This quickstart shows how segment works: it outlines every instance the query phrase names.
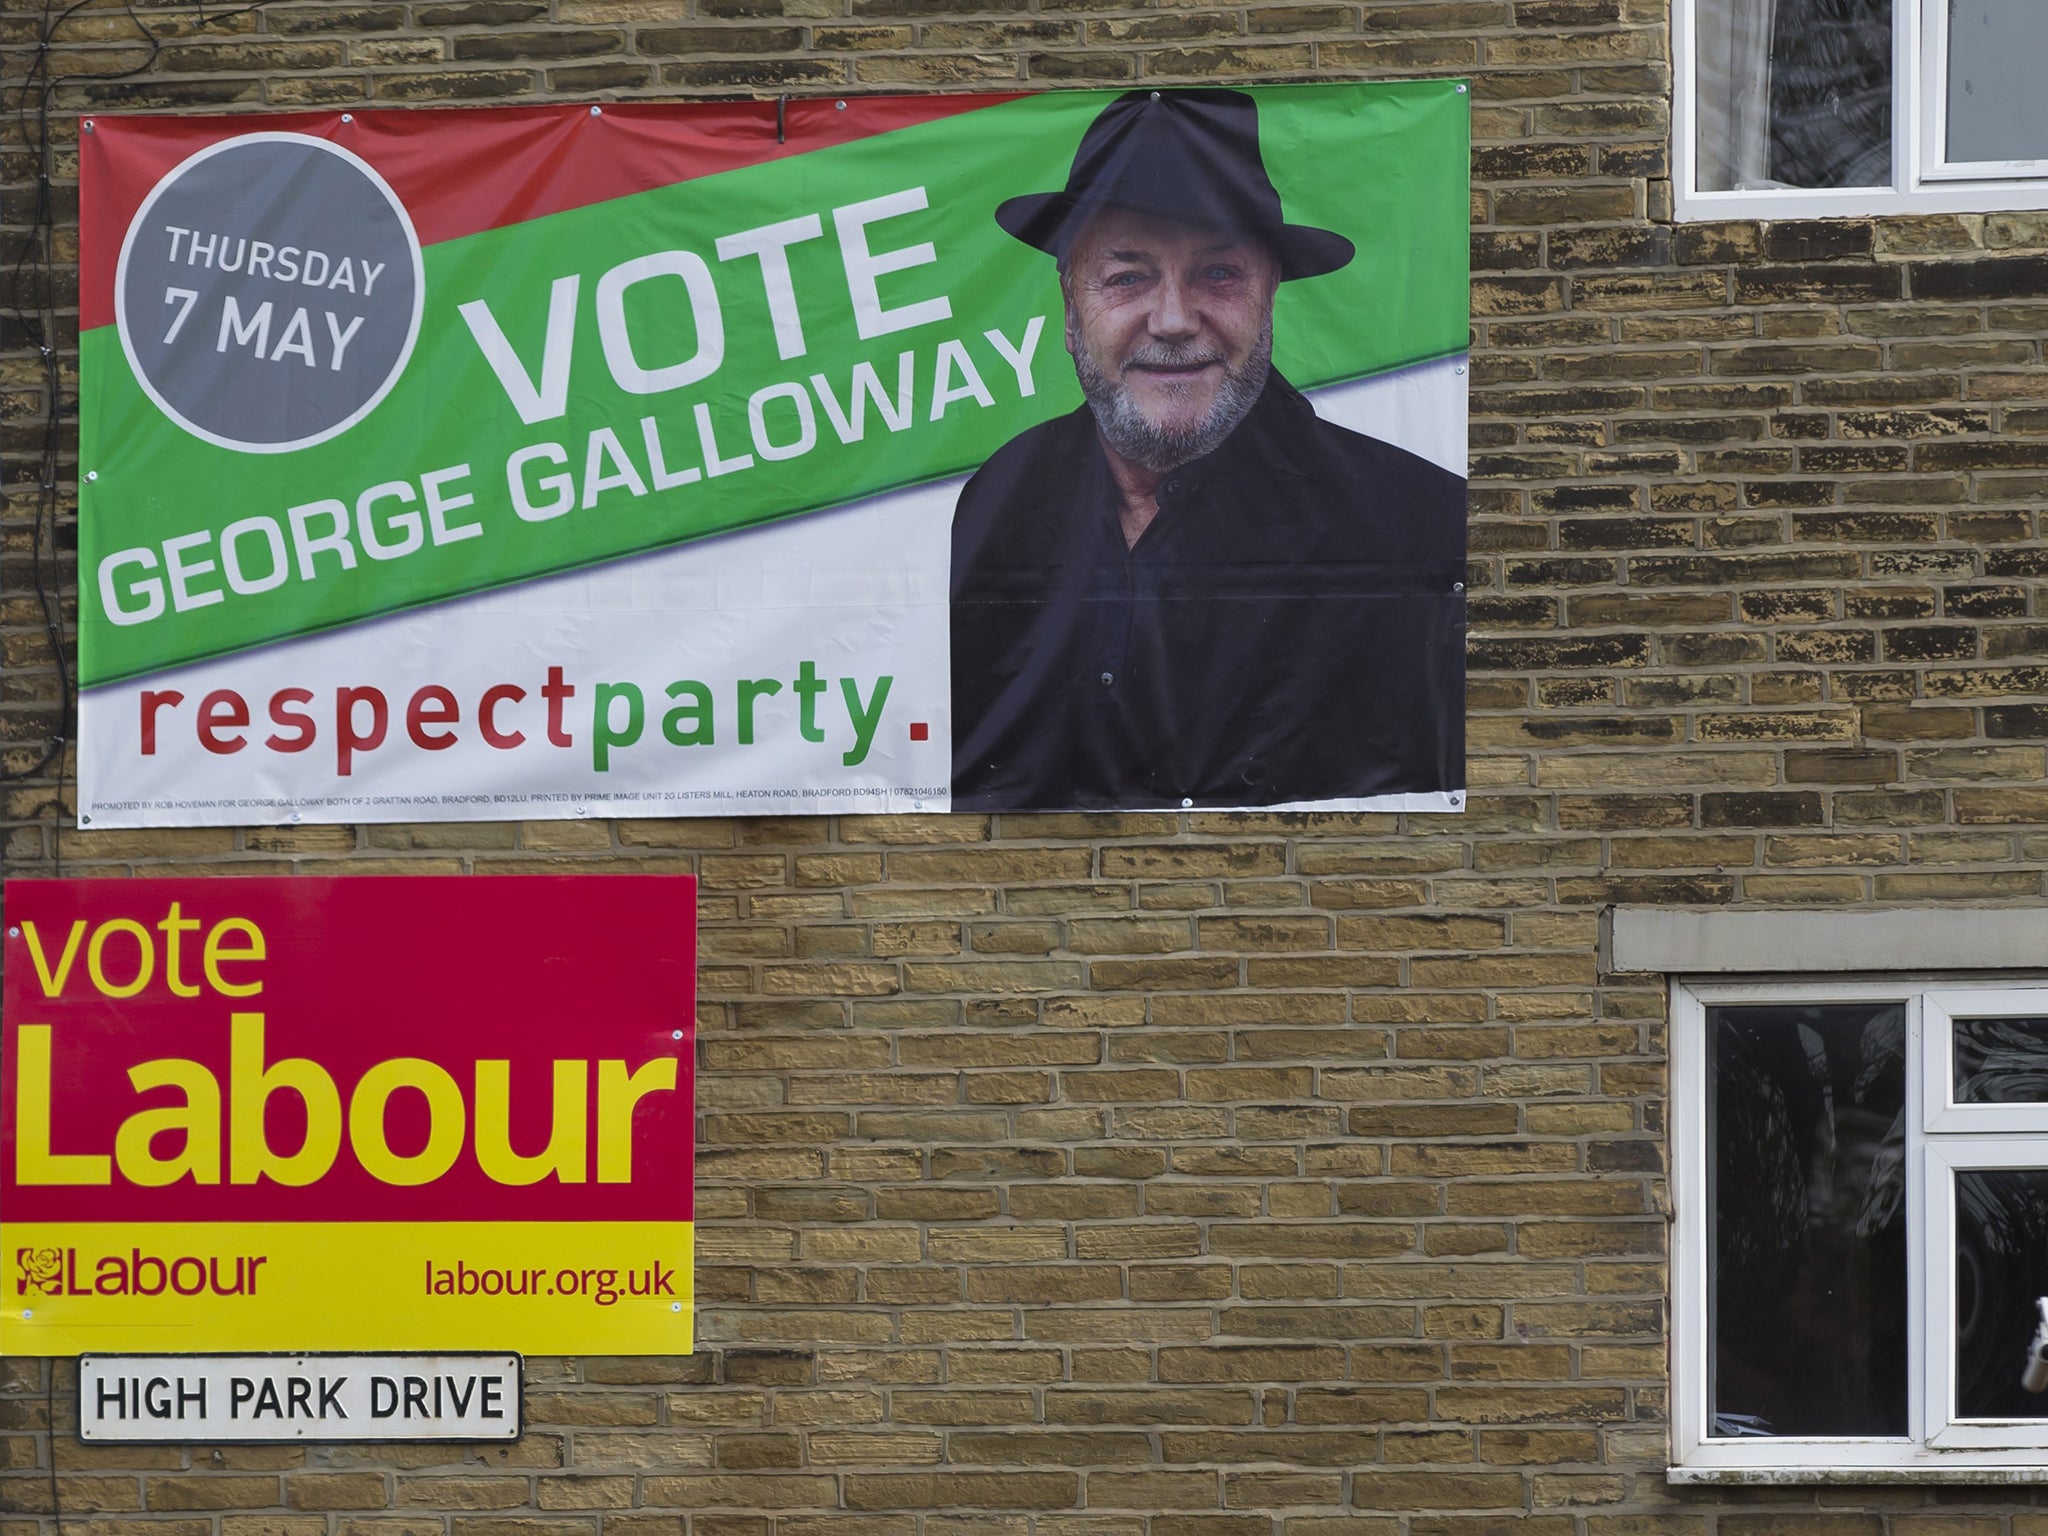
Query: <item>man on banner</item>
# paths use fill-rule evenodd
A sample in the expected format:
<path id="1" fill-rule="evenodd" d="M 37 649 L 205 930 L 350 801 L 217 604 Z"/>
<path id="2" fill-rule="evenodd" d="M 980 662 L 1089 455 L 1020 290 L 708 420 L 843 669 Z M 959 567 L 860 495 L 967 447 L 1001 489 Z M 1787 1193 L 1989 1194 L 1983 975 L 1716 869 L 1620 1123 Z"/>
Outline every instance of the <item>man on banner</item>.
<path id="1" fill-rule="evenodd" d="M 1277 284 L 1336 272 L 1355 257 L 1354 243 L 1334 231 L 1288 222 L 1261 155 L 1255 101 L 1240 92 L 1206 89 L 1124 94 L 1084 134 L 1064 190 L 1009 198 L 995 213 L 1003 230 L 1056 258 L 1065 306 L 1065 338 L 1087 404 L 1019 435 L 993 455 L 961 492 L 952 527 L 953 808 L 967 810 L 1263 805 L 1462 789 L 1464 481 L 1419 456 L 1328 422 L 1270 366 Z"/>

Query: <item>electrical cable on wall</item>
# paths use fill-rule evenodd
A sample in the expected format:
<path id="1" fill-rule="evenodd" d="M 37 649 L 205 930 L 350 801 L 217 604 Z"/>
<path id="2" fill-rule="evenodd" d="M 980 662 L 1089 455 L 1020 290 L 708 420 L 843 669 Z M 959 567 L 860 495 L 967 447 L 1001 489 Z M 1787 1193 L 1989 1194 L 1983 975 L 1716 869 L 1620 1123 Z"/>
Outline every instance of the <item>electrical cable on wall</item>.
<path id="1" fill-rule="evenodd" d="M 56 1416 L 55 1382 L 57 1361 L 53 1359 L 45 1362 L 46 1411 L 45 1430 L 52 1438 L 49 1458 L 49 1488 L 52 1518 L 55 1536 L 63 1536 L 64 1514 L 61 1503 L 61 1486 L 55 1462 L 54 1443 Z"/>
<path id="2" fill-rule="evenodd" d="M 6 294 L 0 309 L 40 362 L 43 391 L 42 436 L 35 477 L 36 508 L 32 527 L 31 577 L 57 683 L 57 722 L 36 762 L 20 772 L 0 768 L 0 784 L 36 779 L 57 763 L 61 776 L 74 710 L 73 660 L 63 635 L 59 481 L 65 410 L 57 332 L 55 222 L 51 180 L 50 104 L 56 83 L 48 64 L 59 30 L 90 0 L 75 0 L 62 8 L 46 0 L 35 52 L 20 85 L 15 109 L 21 140 L 33 157 L 35 185 L 27 227 L 7 267 Z M 144 61 L 126 70 L 70 78 L 82 82 L 119 80 L 146 72 L 157 60 L 162 42 L 130 3 L 123 10 L 148 43 Z M 203 2 L 194 7 L 203 27 L 260 9 L 263 2 L 209 13 Z M 53 1446 L 48 1467 L 52 1518 L 59 1536 L 64 1522 Z M 55 1435 L 55 1364 L 50 1361 L 46 1378 L 46 1434 Z M 65 810 L 61 782 L 58 795 L 37 810 L 56 809 L 56 834 L 60 840 Z M 61 874 L 61 843 L 53 844 Z"/>
<path id="3" fill-rule="evenodd" d="M 56 680 L 56 722 L 35 762 L 22 770 L 0 769 L 0 784 L 40 779 L 56 764 L 60 778 L 58 793 L 36 811 L 55 809 L 58 839 L 66 812 L 62 781 L 75 711 L 74 663 L 63 627 L 60 480 L 65 415 L 77 403 L 64 398 L 56 306 L 57 266 L 52 188 L 51 104 L 57 81 L 50 69 L 51 55 L 63 26 L 92 0 L 74 0 L 63 7 L 46 0 L 33 56 L 20 85 L 15 109 L 21 140 L 33 158 L 35 183 L 27 226 L 8 265 L 3 312 L 40 364 L 43 399 L 42 437 L 35 473 L 35 505 L 31 543 L 31 578 Z M 122 8 L 149 48 L 142 62 L 121 70 L 67 77 L 79 84 L 116 81 L 147 73 L 162 51 L 159 37 L 130 2 Z M 211 12 L 202 0 L 193 7 L 202 28 L 262 9 L 264 1 Z"/>

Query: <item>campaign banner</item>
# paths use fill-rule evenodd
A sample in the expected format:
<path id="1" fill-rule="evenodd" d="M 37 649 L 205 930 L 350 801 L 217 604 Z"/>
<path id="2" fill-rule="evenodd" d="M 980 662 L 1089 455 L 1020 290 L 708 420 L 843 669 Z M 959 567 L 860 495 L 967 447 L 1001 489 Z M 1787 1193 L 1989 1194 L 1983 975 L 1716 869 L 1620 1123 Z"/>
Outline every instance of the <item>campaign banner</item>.
<path id="1" fill-rule="evenodd" d="M 1463 802 L 1463 596 L 1469 97 L 1458 81 L 1389 84 L 196 118 L 98 117 L 81 123 L 81 821 L 92 826 L 822 811 L 1304 805 L 1454 808 Z"/>
<path id="2" fill-rule="evenodd" d="M 688 1353 L 692 1337 L 694 880 L 686 876 L 11 880 L 5 887 L 4 1003 L 0 1032 L 0 1354 L 505 1350 L 542 1354 Z"/>

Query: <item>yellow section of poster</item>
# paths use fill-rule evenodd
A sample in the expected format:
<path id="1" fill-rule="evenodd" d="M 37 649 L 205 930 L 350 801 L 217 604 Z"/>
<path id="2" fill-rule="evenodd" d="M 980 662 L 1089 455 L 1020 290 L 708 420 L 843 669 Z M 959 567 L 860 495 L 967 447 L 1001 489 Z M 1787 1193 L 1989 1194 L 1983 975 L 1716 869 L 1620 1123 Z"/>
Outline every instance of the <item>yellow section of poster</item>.
<path id="1" fill-rule="evenodd" d="M 692 1224 L 687 1222 L 499 1223 L 299 1222 L 289 1223 L 43 1223 L 9 1223 L 0 1242 L 0 1354 L 46 1356 L 115 1352 L 515 1350 L 528 1354 L 689 1353 L 692 1346 Z"/>

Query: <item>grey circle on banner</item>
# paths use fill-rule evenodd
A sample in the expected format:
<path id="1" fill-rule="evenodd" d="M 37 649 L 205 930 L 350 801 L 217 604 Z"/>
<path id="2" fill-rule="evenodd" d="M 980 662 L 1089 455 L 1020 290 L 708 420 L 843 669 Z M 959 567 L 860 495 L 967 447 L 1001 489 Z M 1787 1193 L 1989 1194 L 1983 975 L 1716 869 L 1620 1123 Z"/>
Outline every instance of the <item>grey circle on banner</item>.
<path id="1" fill-rule="evenodd" d="M 398 197 L 370 165 L 335 143 L 301 134 L 257 133 L 222 141 L 192 155 L 160 180 L 129 225 L 116 272 L 116 324 L 124 352 L 143 390 L 179 427 L 210 443 L 245 452 L 270 453 L 306 448 L 338 435 L 368 414 L 400 378 L 417 338 L 424 295 L 421 250 L 411 220 Z"/>

